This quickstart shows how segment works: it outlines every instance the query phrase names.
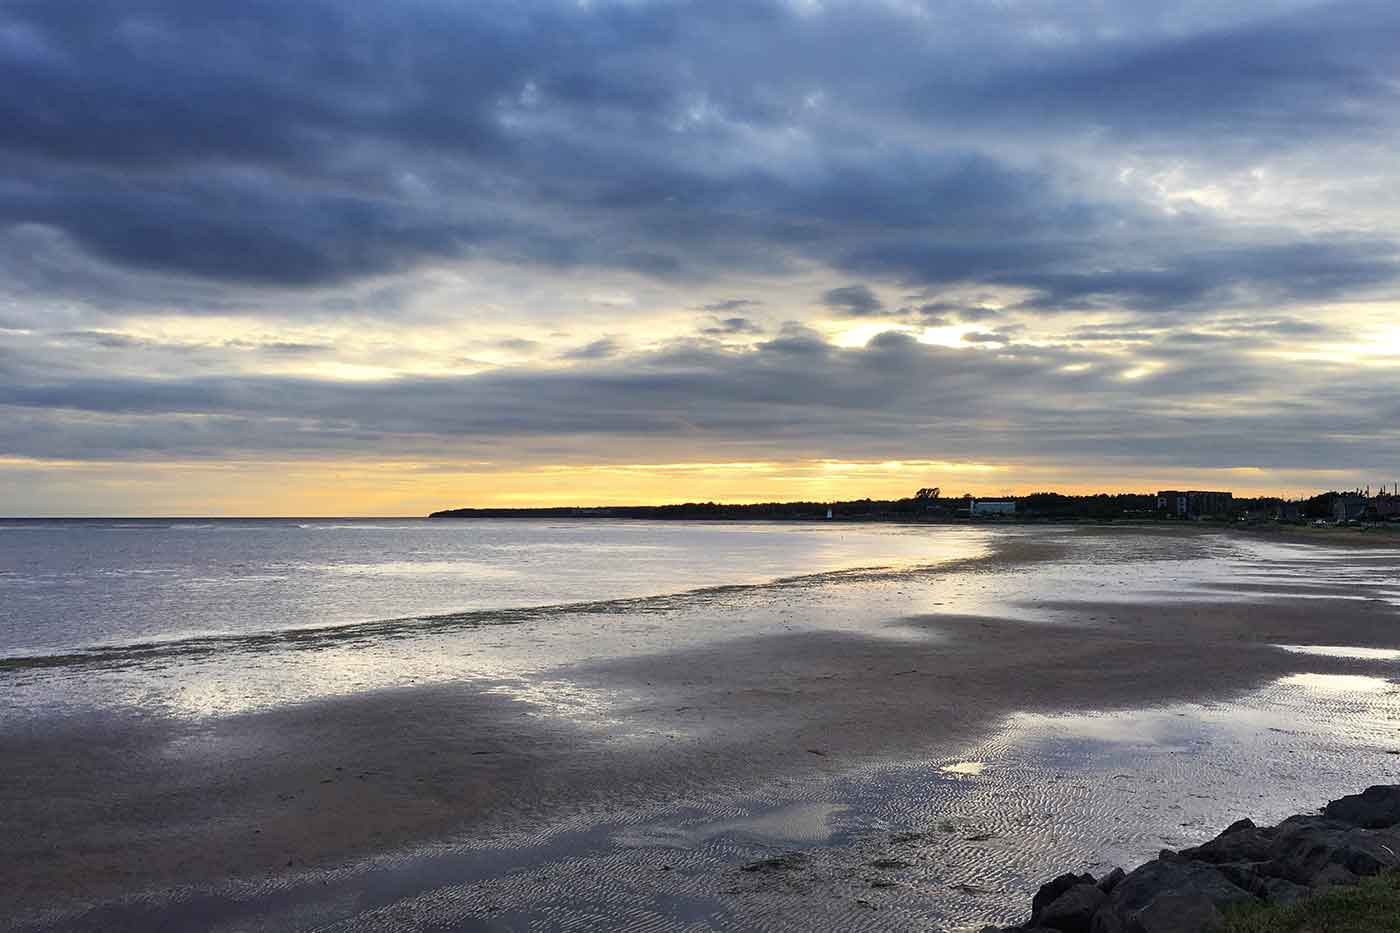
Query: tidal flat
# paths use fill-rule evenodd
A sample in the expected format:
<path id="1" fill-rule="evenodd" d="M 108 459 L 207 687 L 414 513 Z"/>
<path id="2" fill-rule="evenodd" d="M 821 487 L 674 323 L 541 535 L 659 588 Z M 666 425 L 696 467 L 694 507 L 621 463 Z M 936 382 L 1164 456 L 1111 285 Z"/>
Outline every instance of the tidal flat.
<path id="1" fill-rule="evenodd" d="M 0 717 L 0 825 L 9 843 L 0 854 L 0 915 L 16 930 L 573 930 L 955 930 L 1017 919 L 1029 894 L 1061 865 L 1122 866 L 1207 838 L 1239 816 L 1271 821 L 1400 774 L 1400 550 L 1293 543 L 1194 527 L 721 526 L 546 522 L 341 528 L 163 529 L 134 545 L 110 529 L 91 581 L 63 577 L 63 529 L 1 533 L 50 535 L 48 565 L 3 568 L 11 635 L 0 668 L 10 702 Z M 46 596 L 67 607 L 48 630 L 19 616 Z M 200 533 L 202 577 L 176 559 Z M 115 604 L 103 578 L 134 589 Z M 86 605 L 95 629 L 70 617 Z"/>

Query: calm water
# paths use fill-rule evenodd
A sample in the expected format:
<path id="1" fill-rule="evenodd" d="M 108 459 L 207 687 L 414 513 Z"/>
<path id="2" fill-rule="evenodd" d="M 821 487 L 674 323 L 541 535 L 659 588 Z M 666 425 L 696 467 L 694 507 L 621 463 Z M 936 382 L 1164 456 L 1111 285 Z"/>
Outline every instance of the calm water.
<path id="1" fill-rule="evenodd" d="M 932 613 L 1076 626 L 1123 607 L 1175 601 L 1308 601 L 1324 614 L 1349 599 L 1400 604 L 1400 550 L 1314 547 L 1219 533 L 1093 528 L 529 521 L 270 521 L 0 522 L 0 732 L 29 735 L 61 720 L 172 722 L 171 762 L 244 753 L 217 745 L 200 730 L 219 718 L 388 688 L 453 683 L 510 699 L 541 719 L 635 748 L 709 739 L 704 721 L 672 716 L 662 734 L 637 717 L 657 699 L 648 688 L 589 675 L 589 665 L 769 636 L 848 634 L 922 644 L 934 637 L 893 621 Z M 249 927 L 341 929 L 415 929 L 429 912 L 454 930 L 710 929 L 812 930 L 954 928 L 1015 919 L 1037 881 L 1069 865 L 1130 864 L 1203 837 L 1242 813 L 1271 820 L 1379 780 L 1400 780 L 1394 739 L 1400 719 L 1400 627 L 1392 644 L 1284 646 L 1300 672 L 1221 702 L 1061 715 L 1015 714 L 966 747 L 932 748 L 920 759 L 858 762 L 828 778 L 696 791 L 684 799 L 645 800 L 511 836 L 450 839 L 355 866 L 230 887 L 182 900 L 143 899 L 44 929 L 200 928 L 177 922 L 183 910 L 249 918 Z M 733 866 L 777 849 L 806 848 L 830 898 L 736 888 Z M 871 889 L 869 862 L 892 853 L 911 861 L 894 888 Z M 1365 659 L 1365 676 L 1318 673 L 1335 658 Z M 892 834 L 914 828 L 920 838 L 895 852 Z M 1022 560 L 975 560 L 1021 550 Z M 483 921 L 479 905 L 490 902 L 499 912 Z"/>
<path id="2" fill-rule="evenodd" d="M 281 631 L 445 614 L 630 599 L 873 566 L 888 567 L 924 565 L 983 552 L 981 532 L 884 526 L 534 521 L 323 520 L 201 521 L 36 521 L 0 521 L 0 658 L 45 655 L 102 646 Z"/>

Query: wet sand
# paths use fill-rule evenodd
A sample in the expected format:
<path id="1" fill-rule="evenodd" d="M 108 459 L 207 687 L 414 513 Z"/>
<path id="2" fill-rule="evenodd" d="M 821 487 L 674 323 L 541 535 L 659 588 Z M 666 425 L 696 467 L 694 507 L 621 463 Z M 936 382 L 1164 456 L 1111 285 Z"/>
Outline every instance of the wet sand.
<path id="1" fill-rule="evenodd" d="M 1182 603 L 1039 600 L 1029 618 L 926 614 L 887 618 L 873 631 L 769 632 L 676 650 L 583 661 L 556 669 L 550 677 L 616 696 L 601 726 L 552 717 L 481 682 L 386 690 L 238 715 L 191 720 L 135 712 L 98 721 L 52 718 L 1 731 L 0 874 L 6 881 L 0 913 L 43 927 L 75 909 L 138 892 L 214 886 L 233 880 L 258 884 L 455 838 L 535 838 L 557 826 L 587 827 L 614 816 L 700 796 L 737 796 L 774 779 L 796 784 L 833 778 L 878 761 L 939 758 L 984 738 L 1011 714 L 1131 709 L 1175 703 L 1228 700 L 1297 672 L 1395 676 L 1391 660 L 1305 655 L 1278 649 L 1279 644 L 1400 648 L 1400 615 L 1380 599 L 1224 599 Z M 1057 547 L 1031 538 L 1005 540 L 977 569 L 992 575 L 1057 558 Z"/>

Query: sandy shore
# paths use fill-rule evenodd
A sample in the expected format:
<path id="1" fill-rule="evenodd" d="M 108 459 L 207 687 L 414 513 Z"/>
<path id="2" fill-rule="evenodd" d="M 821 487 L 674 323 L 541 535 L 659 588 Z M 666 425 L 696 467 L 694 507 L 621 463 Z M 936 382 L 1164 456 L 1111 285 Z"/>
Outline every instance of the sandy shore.
<path id="1" fill-rule="evenodd" d="M 842 773 L 866 760 L 935 755 L 976 739 L 1010 712 L 1114 709 L 1229 697 L 1294 672 L 1376 673 L 1375 660 L 1302 656 L 1278 649 L 1278 643 L 1400 647 L 1400 620 L 1393 605 L 1376 600 L 1229 600 L 1184 603 L 1044 602 L 1035 621 L 968 615 L 917 615 L 887 619 L 873 632 L 766 633 L 683 650 L 580 663 L 563 669 L 572 683 L 630 698 L 609 708 L 606 728 L 587 728 L 549 717 L 480 683 L 390 690 L 200 721 L 141 714 L 75 722 L 60 717 L 0 732 L 0 820 L 3 915 L 36 918 L 43 909 L 96 902 L 137 891 L 266 878 L 448 838 L 541 826 L 728 787 L 739 789 L 780 776 L 798 780 Z M 979 566 L 989 575 L 1057 557 L 1056 548 L 1032 539 L 1010 539 Z"/>

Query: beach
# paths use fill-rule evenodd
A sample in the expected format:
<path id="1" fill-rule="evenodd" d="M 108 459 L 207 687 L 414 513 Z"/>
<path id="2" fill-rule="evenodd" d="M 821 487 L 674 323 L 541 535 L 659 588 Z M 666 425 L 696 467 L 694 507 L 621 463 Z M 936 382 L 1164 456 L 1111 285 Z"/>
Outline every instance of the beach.
<path id="1" fill-rule="evenodd" d="M 15 652 L 0 673 L 19 702 L 0 721 L 3 912 L 15 929 L 727 929 L 956 929 L 1010 920 L 1051 864 L 1133 860 L 1210 835 L 1223 816 L 1279 817 L 1400 775 L 1400 552 L 1264 540 L 1208 528 L 1006 528 L 988 530 L 904 528 L 884 561 L 855 560 L 874 544 L 860 541 L 819 572 L 722 583 L 723 567 L 696 587 L 586 600 L 269 633 L 261 630 Z M 800 853 L 789 869 L 743 869 L 782 853 Z"/>

